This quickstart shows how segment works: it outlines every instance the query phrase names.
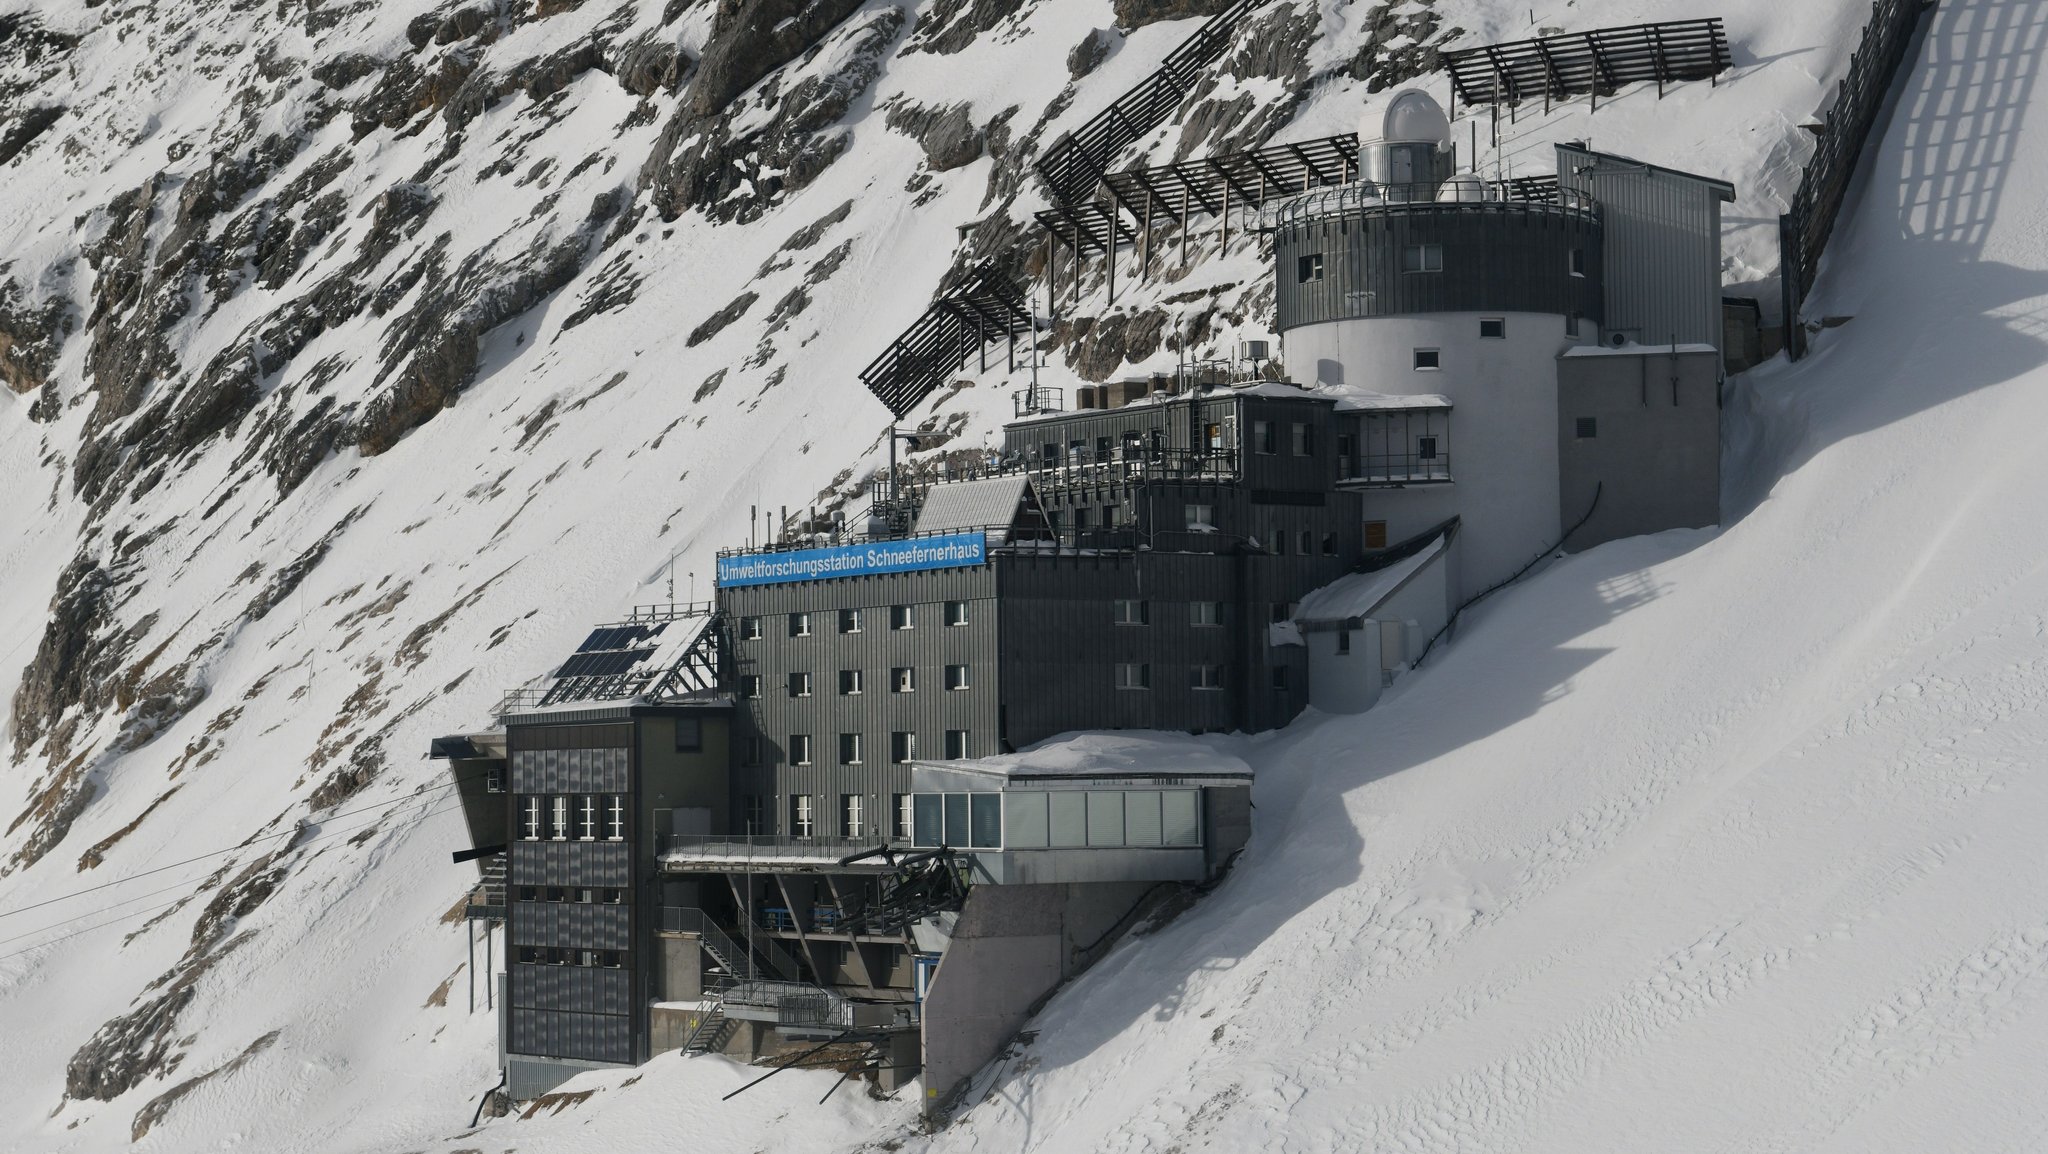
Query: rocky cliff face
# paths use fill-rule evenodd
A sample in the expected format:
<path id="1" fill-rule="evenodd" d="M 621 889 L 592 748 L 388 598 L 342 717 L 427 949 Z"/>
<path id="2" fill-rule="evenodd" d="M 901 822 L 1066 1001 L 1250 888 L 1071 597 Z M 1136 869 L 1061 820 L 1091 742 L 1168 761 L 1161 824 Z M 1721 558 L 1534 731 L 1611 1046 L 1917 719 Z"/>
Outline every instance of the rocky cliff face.
<path id="1" fill-rule="evenodd" d="M 0 769 L 0 891 L 12 905 L 77 889 L 76 870 L 112 878 L 204 853 L 163 908 L 22 964 L 90 945 L 121 960 L 73 999 L 85 1017 L 41 1029 L 12 1061 L 56 1072 L 66 1121 L 93 1126 L 98 1102 L 121 1100 L 119 1132 L 170 1128 L 204 1096 L 165 1093 L 164 1079 L 182 1067 L 232 1072 L 308 1059 L 291 1025 L 317 1018 L 383 950 L 454 950 L 438 916 L 467 882 L 417 830 L 436 811 L 388 808 L 433 777 L 417 757 L 429 734 L 481 723 L 499 691 L 547 669 L 586 626 L 706 570 L 705 550 L 746 537 L 748 510 L 843 503 L 864 486 L 886 417 L 854 375 L 970 261 L 993 258 L 1040 291 L 1035 153 L 1155 64 L 1213 4 L 1024 5 L 1017 0 L 518 0 L 77 2 L 0 12 L 0 475 L 5 477 L 0 690 L 9 704 Z M 1447 29 L 1424 3 L 1378 3 L 1371 21 L 1328 26 L 1313 5 L 1274 2 L 1247 22 L 1232 53 L 1131 162 L 1248 146 L 1298 121 L 1311 98 L 1342 108 L 1317 133 L 1348 128 L 1356 95 L 1423 70 Z M 1069 309 L 1047 339 L 1052 380 L 1098 379 L 1259 322 L 1255 249 L 1195 274 L 1155 256 L 1155 285 L 1111 309 Z M 919 420 L 960 448 L 1007 416 L 1009 381 L 971 371 Z M 253 1010 L 237 987 L 292 967 L 310 977 Z M 342 947 L 308 910 L 361 919 L 384 927 Z"/>

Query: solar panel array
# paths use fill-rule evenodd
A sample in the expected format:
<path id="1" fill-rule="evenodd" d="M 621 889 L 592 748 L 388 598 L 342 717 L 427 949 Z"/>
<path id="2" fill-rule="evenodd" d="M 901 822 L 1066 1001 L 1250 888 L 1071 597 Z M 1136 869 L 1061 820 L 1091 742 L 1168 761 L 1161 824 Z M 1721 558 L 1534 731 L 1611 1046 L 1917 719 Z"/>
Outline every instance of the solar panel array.
<path id="1" fill-rule="evenodd" d="M 635 696 L 645 691 L 662 671 L 648 661 L 658 652 L 658 640 L 670 622 L 603 626 L 593 631 L 555 674 L 555 684 L 543 699 L 543 705 L 569 701 L 618 699 Z"/>

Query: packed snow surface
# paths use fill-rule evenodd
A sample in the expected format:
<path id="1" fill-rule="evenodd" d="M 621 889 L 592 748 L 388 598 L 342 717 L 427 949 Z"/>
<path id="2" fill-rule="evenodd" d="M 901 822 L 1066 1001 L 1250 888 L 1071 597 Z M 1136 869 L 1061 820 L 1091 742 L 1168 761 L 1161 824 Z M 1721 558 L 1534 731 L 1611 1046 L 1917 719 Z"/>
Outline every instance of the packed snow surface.
<path id="1" fill-rule="evenodd" d="M 1022 751 L 957 763 L 932 762 L 1012 777 L 1089 775 L 1111 777 L 1137 775 L 1248 775 L 1253 771 L 1237 750 L 1239 742 L 1219 735 L 1193 736 L 1184 733 L 1153 731 L 1114 731 L 1057 735 Z"/>
<path id="2" fill-rule="evenodd" d="M 154 743 L 96 769 L 97 795 L 65 844 L 0 885 L 0 1149 L 73 1152 L 129 1148 L 143 1104 L 201 1074 L 132 1149 L 292 1151 L 1098 1151 L 2038 1150 L 2048 1145 L 2048 779 L 2048 501 L 2048 205 L 2048 119 L 2032 105 L 2048 26 L 2044 0 L 1944 0 L 1831 253 L 1810 315 L 1845 317 L 1796 368 L 1778 361 L 1731 384 L 1726 528 L 1616 542 L 1558 562 L 1487 602 L 1366 716 L 1305 718 L 1280 734 L 1204 742 L 1256 769 L 1254 841 L 1226 882 L 1176 919 L 1136 935 L 1053 999 L 944 1132 L 919 1133 L 913 1094 L 878 1102 L 820 1072 L 789 1072 L 721 1103 L 759 1072 L 707 1057 L 585 1075 L 528 1117 L 468 1127 L 474 1101 L 495 1079 L 492 1026 L 449 909 L 474 873 L 448 861 L 465 836 L 445 791 L 375 811 L 436 779 L 424 739 L 475 725 L 497 693 L 556 662 L 588 627 L 708 571 L 709 549 L 745 538 L 745 505 L 799 505 L 865 452 L 882 422 L 850 371 L 918 310 L 981 198 L 986 159 L 943 180 L 915 212 L 897 191 L 917 149 L 867 117 L 840 166 L 758 227 L 648 226 L 640 257 L 658 271 L 634 305 L 570 332 L 548 305 L 489 334 L 464 400 L 375 458 L 332 454 L 288 501 L 232 485 L 228 450 L 199 456 L 134 501 L 134 526 L 178 525 L 130 560 L 165 576 L 137 593 L 165 639 L 185 621 L 233 632 L 206 665 L 212 696 Z M 1724 83 L 1523 117 L 1499 160 L 1535 172 L 1554 137 L 1732 179 L 1728 281 L 1766 283 L 1776 214 L 1806 146 L 1798 131 L 1836 80 L 1862 4 L 1728 4 L 1740 64 Z M 230 927 L 239 942 L 197 979 L 174 1034 L 180 1064 L 109 1102 L 64 1099 L 65 1063 L 100 1025 L 157 996 L 193 937 L 193 909 L 174 905 L 214 870 L 288 843 L 291 876 Z M 64 224 L 165 163 L 158 141 L 219 111 L 152 78 L 147 108 L 111 96 L 142 83 L 117 54 L 93 74 L 95 132 L 138 151 L 112 170 L 87 131 L 72 164 L 0 186 L 11 256 L 31 272 L 67 242 Z M 45 602 L 85 517 L 63 480 L 81 415 L 38 427 L 0 393 L 0 475 L 20 498 L 2 509 L 0 677 L 34 656 Z M 739 368 L 711 403 L 683 399 L 753 346 L 752 318 L 692 352 L 682 336 L 759 268 L 770 301 L 798 279 L 772 263 L 783 238 L 851 198 L 851 256 L 779 354 L 788 382 Z M 1060 58 L 1110 7 L 1062 0 L 1009 40 L 895 62 L 878 89 L 1044 108 L 1065 76 Z M 303 829 L 307 753 L 352 698 L 389 725 L 389 774 Z M 219 605 L 252 559 L 283 566 L 355 508 L 367 509 L 296 593 L 258 621 Z M 526 205 L 461 161 L 441 183 L 459 246 L 499 236 Z M 1191 30 L 1183 21 L 1134 32 L 1053 125 L 1078 124 Z M 432 140 L 379 134 L 352 207 L 421 165 Z M 1291 137 L 1348 129 L 1363 94 L 1335 83 L 1301 106 Z M 1445 3 L 1476 41 L 1529 34 L 1523 4 Z M 570 129 L 603 138 L 633 102 L 589 77 Z M 961 402 L 969 439 L 989 436 L 1016 381 L 993 373 Z M 1141 300 L 1264 275 L 1245 249 Z M 1323 5 L 1317 60 L 1355 48 L 1361 6 Z M 1645 0 L 1599 5 L 1601 24 L 1699 13 Z M 202 358 L 239 332 L 234 311 L 188 336 Z M 1586 4 L 1547 3 L 1540 19 L 1584 28 Z M 96 871 L 72 863 L 135 821 Z M 34 769 L 4 783 L 9 813 L 26 804 Z M 509 133 L 520 96 L 471 128 Z M 585 173 L 565 204 L 628 179 Z M 128 876 L 89 902 L 38 905 Z M 363 648 L 394 659 L 382 690 Z M 77 339 L 55 372 L 76 383 Z M 625 130 L 636 157 L 654 130 Z"/>

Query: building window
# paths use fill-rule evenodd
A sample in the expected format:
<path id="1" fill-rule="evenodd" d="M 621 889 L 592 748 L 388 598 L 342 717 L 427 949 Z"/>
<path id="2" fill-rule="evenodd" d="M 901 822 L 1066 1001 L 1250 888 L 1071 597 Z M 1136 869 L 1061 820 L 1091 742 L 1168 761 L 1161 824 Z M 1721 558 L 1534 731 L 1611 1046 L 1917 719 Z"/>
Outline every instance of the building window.
<path id="1" fill-rule="evenodd" d="M 1310 556 L 1314 554 L 1314 535 L 1312 531 L 1302 529 L 1298 536 L 1298 553 L 1303 556 Z"/>
<path id="2" fill-rule="evenodd" d="M 811 736 L 804 734 L 795 734 L 789 736 L 788 752 L 790 765 L 809 766 L 812 762 Z"/>
<path id="3" fill-rule="evenodd" d="M 743 798 L 742 814 L 744 831 L 748 833 L 768 833 L 765 822 L 765 808 L 764 799 L 757 795 L 748 795 Z"/>
<path id="4" fill-rule="evenodd" d="M 676 718 L 674 724 L 674 747 L 676 752 L 698 752 L 702 750 L 702 720 L 697 718 Z"/>
<path id="5" fill-rule="evenodd" d="M 765 741 L 759 736 L 747 736 L 742 739 L 742 765 L 752 767 L 758 767 L 763 763 Z"/>
<path id="6" fill-rule="evenodd" d="M 1327 532 L 1322 538 L 1322 555 L 1334 557 L 1338 552 L 1336 534 Z"/>
<path id="7" fill-rule="evenodd" d="M 1565 319 L 1565 335 L 1573 337 L 1580 337 L 1580 318 L 1575 314 L 1568 314 Z"/>
<path id="8" fill-rule="evenodd" d="M 739 680 L 741 696 L 747 699 L 759 699 L 761 695 L 761 677 L 757 675 L 741 675 Z"/>
<path id="9" fill-rule="evenodd" d="M 1440 369 L 1440 350 L 1435 348 L 1415 348 L 1413 352 L 1413 368 L 1418 371 L 1435 371 Z"/>
<path id="10" fill-rule="evenodd" d="M 905 764 L 911 762 L 916 756 L 916 736 L 914 732 L 897 731 L 891 733 L 891 760 L 896 764 Z"/>
<path id="11" fill-rule="evenodd" d="M 1425 461 L 1432 461 L 1438 458 L 1438 438 L 1434 436 L 1424 436 L 1418 438 L 1418 459 Z"/>
<path id="12" fill-rule="evenodd" d="M 1479 336 L 1483 339 L 1505 339 L 1505 318 L 1481 318 L 1479 322 Z"/>
<path id="13" fill-rule="evenodd" d="M 892 836 L 899 839 L 909 839 L 913 833 L 915 809 L 912 794 L 894 794 L 892 807 L 893 821 Z"/>
<path id="14" fill-rule="evenodd" d="M 961 600 L 945 602 L 945 622 L 947 626 L 964 626 L 970 623 L 968 602 Z"/>
<path id="15" fill-rule="evenodd" d="M 1277 453 L 1277 435 L 1273 421 L 1254 420 L 1252 424 L 1254 448 L 1256 453 L 1270 455 Z"/>
<path id="16" fill-rule="evenodd" d="M 598 809 L 596 797 L 586 795 L 577 799 L 576 811 L 577 815 L 576 828 L 578 840 L 597 840 L 598 832 Z"/>
<path id="17" fill-rule="evenodd" d="M 538 964 L 540 960 L 540 948 L 521 945 L 518 949 L 518 961 L 523 964 Z"/>
<path id="18" fill-rule="evenodd" d="M 518 901 L 531 903 L 539 901 L 539 889 L 535 886 L 519 886 L 516 895 Z"/>
<path id="19" fill-rule="evenodd" d="M 1190 688 L 1197 690 L 1222 690 L 1222 666 L 1213 664 L 1198 664 L 1190 667 Z"/>
<path id="20" fill-rule="evenodd" d="M 1364 522 L 1364 535 L 1365 547 L 1369 549 L 1380 549 L 1386 547 L 1388 537 L 1387 522 L 1381 520 Z"/>
<path id="21" fill-rule="evenodd" d="M 1283 529 L 1278 529 L 1273 532 L 1274 554 L 1278 556 L 1286 556 L 1288 552 L 1288 533 Z"/>
<path id="22" fill-rule="evenodd" d="M 1120 626 L 1140 626 L 1148 624 L 1149 615 L 1147 601 L 1133 599 L 1116 599 L 1114 603 L 1114 623 Z"/>
<path id="23" fill-rule="evenodd" d="M 522 836 L 524 840 L 540 840 L 542 836 L 542 799 L 537 796 L 527 796 L 523 801 Z"/>
<path id="24" fill-rule="evenodd" d="M 623 796 L 613 795 L 607 799 L 607 812 L 606 819 L 608 840 L 621 841 L 625 839 L 625 804 Z"/>
<path id="25" fill-rule="evenodd" d="M 1579 439 L 1592 439 L 1597 438 L 1597 418 L 1591 417 L 1578 417 L 1575 422 L 1575 436 Z"/>
<path id="26" fill-rule="evenodd" d="M 1324 256 L 1320 253 L 1301 255 L 1297 259 L 1297 283 L 1309 283 L 1324 280 Z"/>
<path id="27" fill-rule="evenodd" d="M 1190 603 L 1190 625 L 1201 627 L 1220 627 L 1222 623 L 1222 613 L 1223 603 L 1219 601 L 1198 601 Z"/>
<path id="28" fill-rule="evenodd" d="M 568 840 L 570 835 L 569 798 L 565 795 L 558 795 L 551 798 L 551 825 L 550 834 L 553 840 Z"/>
<path id="29" fill-rule="evenodd" d="M 759 640 L 762 636 L 762 625 L 760 616 L 742 616 L 740 620 L 740 635 L 743 640 Z"/>
<path id="30" fill-rule="evenodd" d="M 1213 505 L 1204 503 L 1189 503 L 1184 506 L 1186 528 L 1195 531 L 1212 531 L 1215 527 L 1215 511 Z"/>
<path id="31" fill-rule="evenodd" d="M 812 796 L 800 794 L 791 796 L 791 831 L 794 836 L 800 838 L 808 838 L 814 836 L 815 828 L 814 800 Z"/>
<path id="32" fill-rule="evenodd" d="M 891 669 L 891 692 L 896 693 L 910 693 L 916 690 L 915 667 L 896 667 Z"/>
<path id="33" fill-rule="evenodd" d="M 1220 423 L 1211 422 L 1204 425 L 1203 446 L 1210 451 L 1219 451 L 1225 448 L 1224 440 L 1223 427 Z"/>
<path id="34" fill-rule="evenodd" d="M 1116 688 L 1120 690 L 1141 690 L 1150 688 L 1149 664 L 1139 663 L 1118 663 L 1115 667 Z"/>
<path id="35" fill-rule="evenodd" d="M 1306 423 L 1297 422 L 1291 424 L 1290 450 L 1293 456 L 1311 456 L 1314 452 L 1314 427 Z"/>
<path id="36" fill-rule="evenodd" d="M 788 626 L 789 636 L 794 637 L 810 636 L 812 632 L 810 613 L 790 613 L 788 617 Z"/>
<path id="37" fill-rule="evenodd" d="M 891 630 L 906 630 L 914 628 L 913 605 L 896 605 L 891 607 Z"/>
<path id="38" fill-rule="evenodd" d="M 1284 666 L 1275 666 L 1272 671 L 1272 680 L 1274 689 L 1283 691 L 1289 688 L 1289 669 Z"/>
<path id="39" fill-rule="evenodd" d="M 1079 465 L 1087 463 L 1087 442 L 1081 438 L 1074 438 L 1068 442 L 1067 448 L 1068 460 L 1070 464 Z"/>
<path id="40" fill-rule="evenodd" d="M 969 666 L 965 664 L 952 664 L 945 667 L 946 687 L 949 691 L 959 691 L 971 688 Z"/>
<path id="41" fill-rule="evenodd" d="M 839 694 L 844 695 L 861 695 L 864 690 L 864 684 L 863 671 L 858 669 L 840 670 L 838 676 Z"/>
<path id="42" fill-rule="evenodd" d="M 864 797 L 858 794 L 846 794 L 841 796 L 840 817 L 841 836 L 852 838 L 862 837 L 866 832 L 863 809 Z"/>
<path id="43" fill-rule="evenodd" d="M 1402 272 L 1407 273 L 1441 272 L 1443 266 L 1443 253 L 1441 244 L 1405 245 L 1402 256 Z"/>
<path id="44" fill-rule="evenodd" d="M 1584 250 L 1580 248 L 1572 248 L 1569 254 L 1569 270 L 1571 275 L 1575 277 L 1584 277 L 1586 273 Z"/>
<path id="45" fill-rule="evenodd" d="M 841 733 L 839 737 L 839 762 L 844 765 L 859 765 L 863 763 L 863 735 L 859 733 Z"/>
<path id="46" fill-rule="evenodd" d="M 1077 532 L 1084 532 L 1092 529 L 1092 511 L 1088 508 L 1084 506 L 1074 508 L 1072 512 L 1072 527 Z"/>
<path id="47" fill-rule="evenodd" d="M 812 681 L 810 672 L 791 672 L 788 677 L 789 696 L 794 697 L 807 697 L 812 696 Z"/>
<path id="48" fill-rule="evenodd" d="M 964 760 L 972 758 L 969 730 L 947 730 L 945 734 L 945 742 L 946 758 L 950 760 Z"/>
<path id="49" fill-rule="evenodd" d="M 838 631 L 843 634 L 850 633 L 857 633 L 862 631 L 862 611 L 857 608 L 843 608 L 838 611 Z"/>
<path id="50" fill-rule="evenodd" d="M 1274 624 L 1287 621 L 1291 617 L 1289 603 L 1283 602 L 1277 602 L 1270 605 L 1271 612 L 1270 619 Z"/>

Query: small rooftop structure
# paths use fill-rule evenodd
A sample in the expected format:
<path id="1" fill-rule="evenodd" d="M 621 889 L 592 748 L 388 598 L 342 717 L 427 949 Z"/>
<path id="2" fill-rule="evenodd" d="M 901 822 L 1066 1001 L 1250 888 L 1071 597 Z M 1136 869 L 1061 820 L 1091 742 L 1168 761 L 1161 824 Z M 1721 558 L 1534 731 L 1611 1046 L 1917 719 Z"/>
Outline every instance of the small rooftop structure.
<path id="1" fill-rule="evenodd" d="M 1439 534 L 1418 552 L 1377 571 L 1347 575 L 1306 595 L 1291 620 L 1296 625 L 1305 629 L 1334 628 L 1357 628 L 1361 621 L 1372 616 L 1383 604 L 1444 551 L 1448 537 Z"/>

